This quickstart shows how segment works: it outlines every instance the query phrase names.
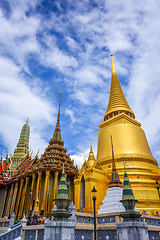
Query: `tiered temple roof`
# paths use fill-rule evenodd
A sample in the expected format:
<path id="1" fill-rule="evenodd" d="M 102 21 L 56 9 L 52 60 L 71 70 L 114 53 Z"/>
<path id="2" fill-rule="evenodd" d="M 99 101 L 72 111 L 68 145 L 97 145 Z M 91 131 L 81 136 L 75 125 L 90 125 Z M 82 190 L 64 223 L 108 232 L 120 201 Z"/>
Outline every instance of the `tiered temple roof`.
<path id="1" fill-rule="evenodd" d="M 69 176 L 75 176 L 78 174 L 78 170 L 74 165 L 74 163 L 66 153 L 67 151 L 65 147 L 64 149 L 64 143 L 61 138 L 60 121 L 60 99 L 59 101 L 59 107 L 57 121 L 54 133 L 52 138 L 50 139 L 48 147 L 46 148 L 44 153 L 43 154 L 40 159 L 36 159 L 38 160 L 26 171 L 26 174 L 33 172 L 44 171 L 49 170 L 55 172 L 55 171 L 62 172 L 63 167 L 63 163 L 64 163 L 65 169 L 65 173 Z"/>
<path id="2" fill-rule="evenodd" d="M 13 176 L 14 177 L 23 177 L 21 176 L 26 175 L 26 172 L 31 166 L 38 158 L 38 152 L 34 159 L 32 159 L 31 155 L 28 153 L 25 157 L 20 164 L 20 165 L 17 166 L 17 169 Z"/>

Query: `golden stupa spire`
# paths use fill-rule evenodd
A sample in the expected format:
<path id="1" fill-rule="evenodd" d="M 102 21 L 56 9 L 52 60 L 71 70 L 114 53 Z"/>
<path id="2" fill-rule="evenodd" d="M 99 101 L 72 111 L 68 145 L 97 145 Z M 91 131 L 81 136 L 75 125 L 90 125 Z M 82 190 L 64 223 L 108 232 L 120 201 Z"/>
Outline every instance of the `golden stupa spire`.
<path id="1" fill-rule="evenodd" d="M 94 166 L 93 165 L 95 161 L 94 152 L 93 154 L 92 146 L 92 142 L 91 140 L 90 148 L 89 157 L 88 158 L 88 162 L 90 166 Z"/>
<path id="2" fill-rule="evenodd" d="M 104 116 L 104 120 L 106 120 L 114 116 L 123 112 L 130 116 L 134 118 L 135 117 L 134 113 L 131 109 L 125 97 L 123 92 L 119 81 L 117 76 L 115 67 L 113 59 L 113 55 L 111 55 L 112 70 L 111 85 L 110 92 L 110 96 L 108 105 L 107 110 Z"/>

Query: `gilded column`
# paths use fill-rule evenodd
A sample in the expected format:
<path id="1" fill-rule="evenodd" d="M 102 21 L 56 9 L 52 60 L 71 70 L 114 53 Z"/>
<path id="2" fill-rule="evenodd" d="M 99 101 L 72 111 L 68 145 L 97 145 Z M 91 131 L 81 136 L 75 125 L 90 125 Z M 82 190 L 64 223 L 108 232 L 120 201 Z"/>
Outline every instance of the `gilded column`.
<path id="1" fill-rule="evenodd" d="M 6 214 L 4 214 L 8 217 L 9 216 L 9 212 L 11 204 L 11 200 L 13 191 L 14 184 L 11 185 L 11 190 L 10 190 L 8 202 L 7 207 Z"/>
<path id="2" fill-rule="evenodd" d="M 25 187 L 24 188 L 22 194 L 21 202 L 20 209 L 18 216 L 18 218 L 24 217 L 21 215 L 23 214 L 23 210 L 25 198 L 26 191 L 29 180 L 29 177 L 26 177 Z"/>
<path id="3" fill-rule="evenodd" d="M 85 209 L 86 207 L 89 208 L 85 210 L 90 213 L 91 213 L 91 206 L 92 200 L 91 191 L 90 182 L 90 178 L 88 179 L 86 179 L 85 184 L 87 184 L 88 185 L 86 191 L 87 189 L 87 193 L 88 197 L 86 198 L 85 196 Z"/>
<path id="4" fill-rule="evenodd" d="M 56 197 L 58 186 L 58 172 L 54 172 L 54 194 L 53 199 L 57 198 Z M 55 204 L 55 201 L 53 201 L 53 208 Z"/>
<path id="5" fill-rule="evenodd" d="M 24 179 L 22 179 L 20 185 L 20 187 L 18 195 L 17 202 L 15 210 L 15 216 L 19 215 L 18 214 L 19 204 L 21 196 L 22 189 L 24 181 Z"/>
<path id="6" fill-rule="evenodd" d="M 10 210 L 10 215 L 11 215 L 14 209 L 16 197 L 17 195 L 18 186 L 18 182 L 16 182 L 14 187 L 14 191 L 13 195 L 12 204 Z"/>
<path id="7" fill-rule="evenodd" d="M 8 187 L 5 187 L 4 191 L 3 194 L 4 192 L 3 197 L 1 203 L 2 208 L 0 210 L 0 217 L 2 218 L 5 204 L 6 200 L 7 193 Z"/>
<path id="8" fill-rule="evenodd" d="M 45 185 L 43 198 L 43 202 L 41 210 L 44 210 L 44 214 L 46 214 L 46 205 L 45 207 L 46 203 L 47 193 L 47 188 L 49 181 L 49 176 L 50 172 L 48 169 L 46 172 Z"/>
<path id="9" fill-rule="evenodd" d="M 32 175 L 32 179 L 31 190 L 33 191 L 35 181 L 36 177 L 36 174 L 34 174 Z M 33 197 L 32 197 L 30 206 L 30 210 L 32 210 L 33 204 Z"/>
<path id="10" fill-rule="evenodd" d="M 39 197 L 39 187 L 42 174 L 42 172 L 38 172 L 38 176 L 36 190 L 36 195 L 35 200 L 36 198 L 34 208 L 34 213 L 37 213 L 35 214 L 39 213 L 39 202 L 40 204 Z"/>
<path id="11" fill-rule="evenodd" d="M 77 210 L 78 208 L 80 212 L 80 205 L 81 191 L 81 181 L 82 180 L 78 179 L 78 187 L 77 185 L 78 189 L 77 200 Z"/>

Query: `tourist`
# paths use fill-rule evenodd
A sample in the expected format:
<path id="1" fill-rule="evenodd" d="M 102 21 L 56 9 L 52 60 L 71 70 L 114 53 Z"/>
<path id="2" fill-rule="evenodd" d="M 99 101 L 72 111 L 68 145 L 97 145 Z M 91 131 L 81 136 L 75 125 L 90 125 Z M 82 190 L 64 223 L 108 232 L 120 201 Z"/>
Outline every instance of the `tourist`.
<path id="1" fill-rule="evenodd" d="M 144 210 L 143 209 L 143 214 L 148 215 L 148 213 Z"/>
<path id="2" fill-rule="evenodd" d="M 50 221 L 49 217 L 47 215 L 46 221 L 45 219 L 45 223 Z"/>
<path id="3" fill-rule="evenodd" d="M 46 216 L 44 215 L 42 218 L 42 223 L 43 225 L 46 219 Z"/>
<path id="4" fill-rule="evenodd" d="M 34 214 L 32 218 L 31 226 L 32 225 L 37 225 L 38 223 L 38 218 L 36 214 Z"/>
<path id="5" fill-rule="evenodd" d="M 155 216 L 156 216 L 160 217 L 160 215 L 157 210 Z"/>
<path id="6" fill-rule="evenodd" d="M 30 225 L 31 224 L 31 220 L 30 216 L 27 220 L 27 225 Z"/>

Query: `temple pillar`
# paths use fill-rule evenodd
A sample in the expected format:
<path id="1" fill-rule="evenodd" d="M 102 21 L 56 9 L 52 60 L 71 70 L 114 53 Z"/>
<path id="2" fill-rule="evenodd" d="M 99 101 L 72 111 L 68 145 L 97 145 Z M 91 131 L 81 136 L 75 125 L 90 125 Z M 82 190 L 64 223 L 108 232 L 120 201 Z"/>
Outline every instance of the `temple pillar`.
<path id="1" fill-rule="evenodd" d="M 29 180 L 29 177 L 26 177 L 25 187 L 24 188 L 22 194 L 21 202 L 20 209 L 18 216 L 18 218 L 24 217 L 22 216 L 23 214 L 23 210 L 25 198 L 26 191 Z"/>
<path id="2" fill-rule="evenodd" d="M 33 191 L 35 181 L 36 177 L 36 174 L 33 174 L 32 177 L 31 190 Z M 32 196 L 30 207 L 30 212 L 32 210 L 33 204 L 33 198 Z"/>
<path id="3" fill-rule="evenodd" d="M 80 213 L 80 205 L 81 191 L 81 180 L 79 180 L 78 183 L 78 195 L 77 196 L 78 200 L 77 198 L 78 205 L 77 205 Z"/>
<path id="4" fill-rule="evenodd" d="M 0 210 L 0 217 L 2 218 L 5 204 L 6 200 L 7 193 L 8 187 L 5 187 L 3 194 L 3 197 L 1 203 L 2 208 Z"/>
<path id="5" fill-rule="evenodd" d="M 74 199 L 77 213 L 78 212 L 80 212 L 80 200 L 81 186 L 81 179 L 77 178 L 79 179 L 75 179 L 74 182 L 74 193 L 75 191 Z"/>
<path id="6" fill-rule="evenodd" d="M 50 171 L 48 170 L 46 171 L 45 184 L 44 190 L 43 201 L 41 210 L 44 211 L 44 215 L 46 215 L 46 203 L 47 193 L 47 189 L 49 182 L 49 177 Z"/>
<path id="7" fill-rule="evenodd" d="M 9 216 L 9 212 L 11 204 L 11 200 L 13 191 L 14 183 L 13 185 L 12 183 L 11 188 L 9 195 L 7 207 L 5 216 L 6 214 L 7 218 Z"/>
<path id="8" fill-rule="evenodd" d="M 36 198 L 34 208 L 34 213 L 38 214 L 39 212 L 39 202 L 40 204 L 39 197 L 39 187 L 42 174 L 42 172 L 38 172 L 38 176 L 36 190 L 36 195 L 35 200 Z"/>
<path id="9" fill-rule="evenodd" d="M 18 182 L 16 182 L 14 187 L 14 191 L 13 195 L 12 204 L 10 210 L 10 216 L 12 214 L 15 204 L 15 202 L 17 194 L 18 186 Z"/>
<path id="10" fill-rule="evenodd" d="M 53 199 L 57 198 L 56 197 L 58 186 L 58 172 L 54 172 L 54 192 Z M 55 204 L 55 201 L 53 201 L 53 208 Z"/>
<path id="11" fill-rule="evenodd" d="M 18 214 L 18 209 L 21 195 L 23 185 L 24 181 L 24 179 L 22 179 L 20 185 L 19 194 L 18 195 L 17 202 L 15 210 L 15 216 L 19 215 Z"/>
<path id="12" fill-rule="evenodd" d="M 87 195 L 89 196 L 85 197 L 85 207 L 86 209 L 87 207 L 86 212 L 91 212 L 91 199 L 92 201 L 91 196 L 91 192 L 92 188 L 91 190 L 90 178 L 88 179 L 86 179 L 85 183 L 87 186 L 86 187 Z"/>

